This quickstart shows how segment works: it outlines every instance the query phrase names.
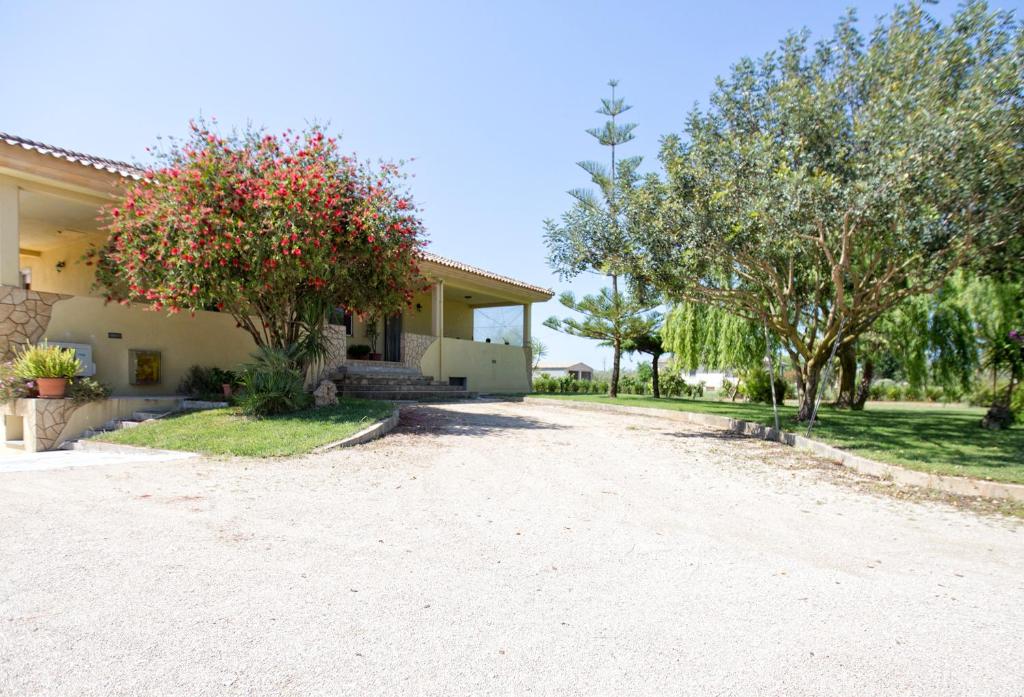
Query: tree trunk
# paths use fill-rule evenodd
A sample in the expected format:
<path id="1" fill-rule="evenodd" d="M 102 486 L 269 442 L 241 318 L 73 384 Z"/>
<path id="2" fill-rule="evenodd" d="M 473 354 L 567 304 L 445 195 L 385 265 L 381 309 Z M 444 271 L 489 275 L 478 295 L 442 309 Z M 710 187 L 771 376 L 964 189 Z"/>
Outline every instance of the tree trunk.
<path id="1" fill-rule="evenodd" d="M 652 363 L 652 388 L 653 398 L 657 399 L 660 398 L 659 381 L 659 367 L 658 365 L 660 356 L 657 354 L 653 354 Z"/>
<path id="2" fill-rule="evenodd" d="M 840 363 L 841 373 L 839 390 L 835 405 L 839 408 L 852 408 L 857 402 L 856 385 L 856 374 L 857 370 L 856 349 L 853 343 L 842 345 L 837 353 Z"/>
<path id="3" fill-rule="evenodd" d="M 611 378 L 609 389 L 609 396 L 613 398 L 617 398 L 618 392 L 618 386 L 620 371 L 621 343 L 621 339 L 616 337 L 613 342 L 613 362 Z"/>
<path id="4" fill-rule="evenodd" d="M 866 358 L 864 365 L 860 382 L 855 399 L 852 405 L 852 409 L 857 410 L 863 410 L 866 402 L 869 396 L 871 384 L 873 379 L 874 366 L 871 358 Z"/>
<path id="5" fill-rule="evenodd" d="M 610 398 L 617 398 L 618 392 L 618 386 L 620 371 L 621 346 L 622 342 L 621 331 L 621 326 L 616 323 L 615 330 L 616 334 L 613 341 L 613 363 L 609 394 Z M 619 308 L 619 296 L 617 275 L 614 273 L 610 274 L 612 288 L 612 300 L 615 306 L 617 312 Z M 614 150 L 613 152 L 613 173 L 614 171 Z"/>
<path id="6" fill-rule="evenodd" d="M 797 374 L 799 405 L 797 420 L 801 422 L 809 421 L 813 412 L 819 388 L 819 382 L 821 367 L 814 363 L 807 363 L 799 367 Z"/>

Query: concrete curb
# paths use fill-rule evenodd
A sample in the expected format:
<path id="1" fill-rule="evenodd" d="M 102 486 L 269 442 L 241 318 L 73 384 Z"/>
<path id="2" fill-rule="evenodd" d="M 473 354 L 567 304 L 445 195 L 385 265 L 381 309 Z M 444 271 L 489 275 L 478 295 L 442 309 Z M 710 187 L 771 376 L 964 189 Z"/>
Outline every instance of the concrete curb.
<path id="1" fill-rule="evenodd" d="M 344 439 L 320 446 L 312 450 L 310 454 L 319 454 L 331 450 L 359 445 L 384 436 L 396 427 L 399 421 L 400 409 L 395 407 L 391 415 L 386 419 L 379 421 L 356 433 Z"/>
<path id="2" fill-rule="evenodd" d="M 813 439 L 750 422 L 719 415 L 641 407 L 625 406 L 531 397 L 524 397 L 523 402 L 553 405 L 582 410 L 631 413 L 672 419 L 725 430 L 734 433 L 764 440 L 774 441 L 806 451 L 864 474 L 906 485 L 928 488 L 963 496 L 977 496 L 1024 501 L 1024 485 L 991 481 L 948 475 L 931 474 L 869 459 Z"/>

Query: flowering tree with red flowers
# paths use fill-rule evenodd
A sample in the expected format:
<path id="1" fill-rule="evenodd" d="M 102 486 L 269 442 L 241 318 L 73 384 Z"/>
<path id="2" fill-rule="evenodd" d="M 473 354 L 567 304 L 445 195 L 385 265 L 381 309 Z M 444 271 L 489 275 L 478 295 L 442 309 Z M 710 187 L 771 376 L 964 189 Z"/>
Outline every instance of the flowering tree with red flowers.
<path id="1" fill-rule="evenodd" d="M 127 190 L 123 200 L 107 209 L 109 238 L 91 253 L 98 283 L 113 301 L 144 303 L 154 310 L 176 313 L 215 309 L 232 315 L 258 345 L 289 350 L 321 335 L 329 311 L 338 306 L 358 315 L 391 313 L 410 303 L 414 293 L 425 287 L 417 265 L 423 230 L 415 208 L 400 184 L 403 175 L 394 164 L 371 165 L 341 154 L 335 140 L 316 127 L 275 137 L 257 129 L 223 138 L 202 123 L 193 123 L 189 138 L 157 154 L 158 164 Z"/>

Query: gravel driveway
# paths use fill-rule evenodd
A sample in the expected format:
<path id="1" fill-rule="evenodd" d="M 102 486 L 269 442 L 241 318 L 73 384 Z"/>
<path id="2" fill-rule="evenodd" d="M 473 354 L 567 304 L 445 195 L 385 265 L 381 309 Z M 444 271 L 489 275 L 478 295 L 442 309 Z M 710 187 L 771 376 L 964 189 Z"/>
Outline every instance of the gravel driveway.
<path id="1" fill-rule="evenodd" d="M 870 493 L 791 449 L 649 417 L 591 413 L 535 404 L 481 403 L 406 408 L 400 429 L 381 442 L 324 456 L 274 461 L 214 460 L 132 463 L 0 475 L 0 695 L 825 695 L 1023 695 L 1024 680 L 1024 527 L 1018 522 Z"/>

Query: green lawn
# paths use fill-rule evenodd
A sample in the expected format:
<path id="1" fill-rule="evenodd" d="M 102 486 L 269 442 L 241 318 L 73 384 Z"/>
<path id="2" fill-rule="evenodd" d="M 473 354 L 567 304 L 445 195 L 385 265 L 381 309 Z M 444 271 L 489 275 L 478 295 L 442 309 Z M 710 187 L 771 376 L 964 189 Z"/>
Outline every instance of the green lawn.
<path id="1" fill-rule="evenodd" d="M 305 410 L 297 413 L 260 419 L 245 417 L 235 407 L 183 413 L 135 427 L 100 435 L 95 439 L 119 444 L 220 455 L 233 455 L 263 457 L 305 454 L 319 446 L 345 438 L 392 414 L 393 405 L 386 402 L 356 399 L 344 399 L 336 406 Z"/>
<path id="2" fill-rule="evenodd" d="M 812 433 L 812 437 L 877 460 L 935 473 L 968 476 L 998 481 L 1024 483 L 1024 427 L 1019 425 L 1002 432 L 987 431 L 978 425 L 985 409 L 959 406 L 869 403 L 864 411 L 835 410 L 823 405 Z M 543 395 L 534 395 L 545 398 L 650 407 L 693 412 L 718 414 L 773 426 L 772 406 L 726 401 L 667 399 L 625 395 L 613 400 L 603 395 Z M 805 434 L 807 428 L 795 422 L 796 407 L 787 406 L 780 409 L 781 424 L 784 430 Z"/>

